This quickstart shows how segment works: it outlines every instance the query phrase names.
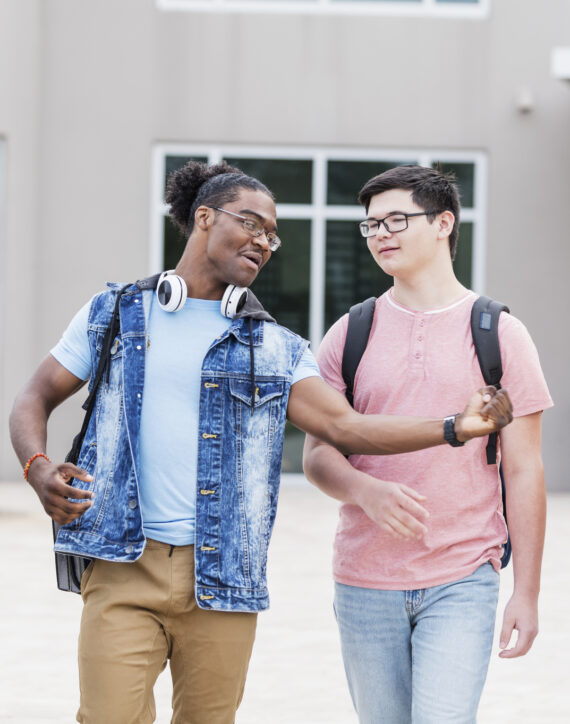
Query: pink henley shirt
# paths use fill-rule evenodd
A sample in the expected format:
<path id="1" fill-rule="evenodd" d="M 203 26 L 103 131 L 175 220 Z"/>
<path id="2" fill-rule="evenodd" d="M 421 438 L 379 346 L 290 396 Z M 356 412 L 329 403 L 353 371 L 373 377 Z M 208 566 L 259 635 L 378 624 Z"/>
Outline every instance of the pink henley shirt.
<path id="1" fill-rule="evenodd" d="M 353 466 L 378 478 L 403 483 L 418 490 L 428 498 L 424 504 L 430 514 L 427 524 L 428 532 L 423 540 L 396 541 L 372 522 L 360 507 L 342 504 L 334 547 L 333 572 L 336 581 L 350 585 L 379 589 L 406 590 L 429 587 L 457 580 L 472 573 L 479 565 L 490 560 L 497 570 L 500 566 L 501 545 L 506 539 L 497 466 L 487 465 L 485 454 L 486 438 L 477 438 L 458 449 L 447 445 L 405 454 L 381 456 L 353 455 L 349 459 Z M 471 337 L 470 314 L 475 295 L 472 291 L 448 307 L 427 311 L 413 311 L 395 302 L 388 291 L 377 300 L 371 337 L 355 379 L 354 408 L 361 413 L 377 413 L 442 418 L 463 409 L 471 393 L 484 384 Z M 516 418 L 549 408 L 552 402 L 540 365 L 536 349 L 524 325 L 512 315 L 500 314 L 499 333 L 503 370 L 502 386 L 508 389 Z M 344 394 L 345 386 L 340 372 L 348 318 L 346 314 L 333 325 L 323 340 L 318 353 L 318 363 L 324 379 Z"/>

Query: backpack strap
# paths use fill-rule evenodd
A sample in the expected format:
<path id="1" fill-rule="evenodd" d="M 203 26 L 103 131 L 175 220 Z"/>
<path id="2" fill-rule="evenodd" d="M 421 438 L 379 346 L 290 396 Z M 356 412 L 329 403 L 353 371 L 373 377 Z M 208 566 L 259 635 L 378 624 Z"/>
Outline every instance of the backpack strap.
<path id="1" fill-rule="evenodd" d="M 368 342 L 374 315 L 376 297 L 371 297 L 366 300 L 350 307 L 347 332 L 342 361 L 342 374 L 346 387 L 345 393 L 349 402 L 353 407 L 354 382 L 357 369 Z"/>
<path id="2" fill-rule="evenodd" d="M 502 377 L 502 366 L 498 334 L 498 324 L 501 311 L 510 312 L 506 305 L 481 295 L 473 304 L 471 315 L 471 329 L 473 341 L 480 367 L 485 383 L 500 389 L 500 381 Z M 486 450 L 487 464 L 495 464 L 497 456 L 497 432 L 490 434 Z"/>

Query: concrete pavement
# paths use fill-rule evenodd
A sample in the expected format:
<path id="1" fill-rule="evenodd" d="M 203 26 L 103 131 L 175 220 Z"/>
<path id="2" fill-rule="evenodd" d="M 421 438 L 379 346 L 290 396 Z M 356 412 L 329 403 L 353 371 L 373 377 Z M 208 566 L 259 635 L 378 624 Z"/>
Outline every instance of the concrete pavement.
<path id="1" fill-rule="evenodd" d="M 330 573 L 331 544 L 336 523 L 337 504 L 297 478 L 285 476 L 269 562 L 272 609 L 260 615 L 257 638 L 244 698 L 236 724 L 357 724 L 345 683 L 331 602 L 332 588 Z M 0 721 L 21 724 L 66 723 L 73 722 L 77 705 L 76 640 L 81 607 L 80 597 L 57 591 L 51 545 L 51 526 L 30 488 L 23 482 L 0 484 Z M 570 652 L 569 600 L 570 596 L 570 495 L 551 495 L 541 601 L 541 632 L 529 656 L 513 661 L 499 660 L 495 646 L 479 716 L 479 724 L 568 724 L 570 720 L 570 680 L 568 660 Z M 170 722 L 170 683 L 167 671 L 160 676 L 156 689 L 158 724 Z M 512 585 L 512 567 L 502 573 L 500 605 L 501 613 Z"/>

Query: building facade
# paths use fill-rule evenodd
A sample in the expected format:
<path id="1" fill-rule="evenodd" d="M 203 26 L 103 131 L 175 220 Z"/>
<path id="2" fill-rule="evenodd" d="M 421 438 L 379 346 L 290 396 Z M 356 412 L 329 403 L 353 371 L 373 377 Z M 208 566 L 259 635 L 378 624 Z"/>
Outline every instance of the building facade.
<path id="1" fill-rule="evenodd" d="M 318 344 L 326 328 L 354 302 L 387 288 L 356 231 L 361 212 L 355 196 L 365 179 L 397 163 L 439 164 L 456 172 L 464 202 L 456 273 L 463 282 L 508 304 L 534 336 L 556 405 L 544 419 L 544 453 L 550 490 L 569 490 L 563 435 L 570 422 L 570 393 L 564 360 L 570 344 L 564 331 L 570 305 L 566 275 L 570 266 L 566 210 L 570 179 L 570 85 L 550 68 L 552 50 L 570 45 L 570 3 L 554 0 L 540 7 L 528 0 L 188 0 L 0 0 L 0 333 L 1 479 L 16 478 L 21 472 L 8 442 L 7 417 L 14 395 L 59 336 L 73 313 L 109 279 L 127 282 L 173 265 L 183 243 L 165 215 L 163 195 L 166 174 L 192 157 L 212 161 L 225 158 L 265 181 L 276 194 L 282 247 L 256 282 L 255 291 L 280 321 Z M 82 416 L 76 398 L 56 412 L 48 449 L 61 459 Z M 300 436 L 290 431 L 284 463 L 286 470 L 298 470 Z"/>

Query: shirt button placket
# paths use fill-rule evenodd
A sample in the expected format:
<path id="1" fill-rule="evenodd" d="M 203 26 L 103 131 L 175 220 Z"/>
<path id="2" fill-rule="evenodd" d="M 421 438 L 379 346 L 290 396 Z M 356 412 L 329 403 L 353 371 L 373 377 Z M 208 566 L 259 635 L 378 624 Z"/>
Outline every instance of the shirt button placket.
<path id="1" fill-rule="evenodd" d="M 425 342 L 426 334 L 425 336 L 426 318 L 418 316 L 415 321 L 412 333 L 412 365 L 415 367 L 424 367 L 425 351 Z"/>

